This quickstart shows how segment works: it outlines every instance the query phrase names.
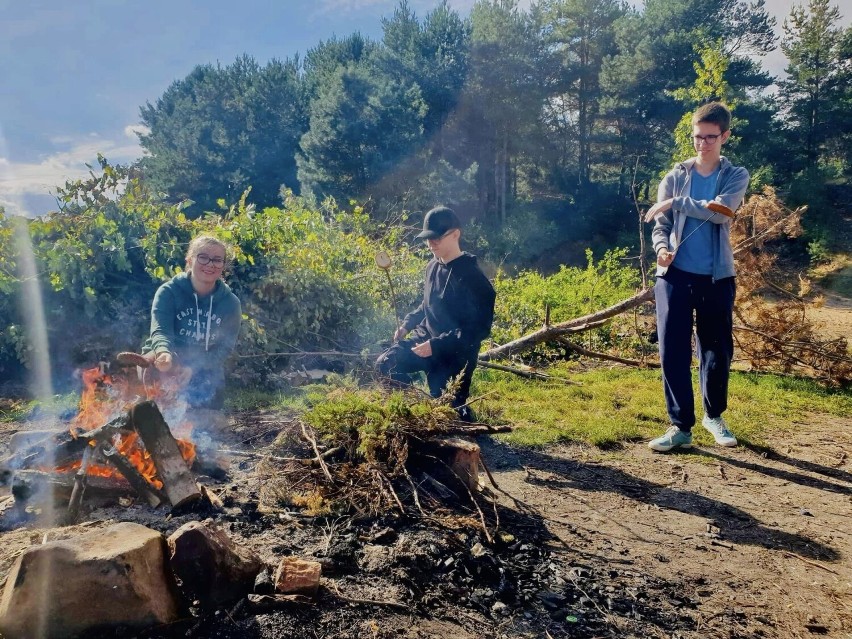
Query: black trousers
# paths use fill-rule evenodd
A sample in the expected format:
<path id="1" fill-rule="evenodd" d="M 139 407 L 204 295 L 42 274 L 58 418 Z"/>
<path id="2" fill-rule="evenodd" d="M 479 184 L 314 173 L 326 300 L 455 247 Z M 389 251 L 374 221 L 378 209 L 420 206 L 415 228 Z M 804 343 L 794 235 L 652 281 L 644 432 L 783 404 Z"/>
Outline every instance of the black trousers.
<path id="1" fill-rule="evenodd" d="M 660 355 L 667 412 L 672 423 L 683 431 L 690 431 L 695 422 L 694 401 L 691 377 L 693 312 L 695 316 L 695 332 L 699 363 L 699 378 L 704 412 L 711 418 L 719 417 L 727 407 L 728 381 L 733 352 L 732 315 L 736 290 L 734 276 L 713 281 L 710 275 L 696 275 L 669 266 L 668 273 L 656 279 L 655 290 Z"/>
<path id="2" fill-rule="evenodd" d="M 456 353 L 440 358 L 434 355 L 429 357 L 420 357 L 410 350 L 416 345 L 430 338 L 424 331 L 415 329 L 412 338 L 399 341 L 379 356 L 376 362 L 376 366 L 379 373 L 398 382 L 407 384 L 411 383 L 411 374 L 421 371 L 425 371 L 430 394 L 433 398 L 441 396 L 451 378 L 462 374 L 458 388 L 453 398 L 452 407 L 458 407 L 464 405 L 468 399 L 473 372 L 477 364 L 478 350 L 464 353 Z"/>

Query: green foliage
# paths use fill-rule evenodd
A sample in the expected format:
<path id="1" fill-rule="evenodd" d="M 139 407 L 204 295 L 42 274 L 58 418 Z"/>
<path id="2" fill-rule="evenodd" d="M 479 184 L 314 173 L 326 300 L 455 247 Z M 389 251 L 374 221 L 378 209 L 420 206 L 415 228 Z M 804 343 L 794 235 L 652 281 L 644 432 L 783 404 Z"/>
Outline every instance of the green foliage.
<path id="1" fill-rule="evenodd" d="M 387 456 L 386 446 L 389 440 L 402 431 L 411 431 L 414 425 L 419 435 L 428 436 L 430 431 L 438 432 L 440 419 L 451 420 L 456 417 L 453 409 L 430 400 L 412 402 L 410 397 L 401 392 L 395 392 L 388 395 L 380 391 L 338 389 L 329 392 L 326 399 L 306 411 L 302 419 L 314 428 L 325 441 L 335 443 L 347 440 L 357 442 L 357 453 L 370 463 Z"/>
<path id="2" fill-rule="evenodd" d="M 273 369 L 274 358 L 263 358 L 264 353 L 324 350 L 356 351 L 391 335 L 395 321 L 386 276 L 374 263 L 375 252 L 385 249 L 394 261 L 392 273 L 396 293 L 402 302 L 409 303 L 415 299 L 421 288 L 423 261 L 419 254 L 405 245 L 399 229 L 389 229 L 373 223 L 361 208 L 341 212 L 329 201 L 325 214 L 307 207 L 303 199 L 288 195 L 283 209 L 269 208 L 257 213 L 248 207 L 237 206 L 211 228 L 216 234 L 235 245 L 236 252 L 231 284 L 243 303 L 244 312 L 248 318 L 240 353 L 248 359 L 241 375 L 245 381 L 261 378 Z M 288 361 L 286 356 L 278 364 Z"/>
<path id="3" fill-rule="evenodd" d="M 332 196 L 344 201 L 354 197 L 365 199 L 371 195 L 370 187 L 377 188 L 381 181 L 390 177 L 400 164 L 412 155 L 423 134 L 423 120 L 426 110 L 419 85 L 403 82 L 399 75 L 381 65 L 378 60 L 369 59 L 339 68 L 318 91 L 310 110 L 310 128 L 300 141 L 302 152 L 298 157 L 299 179 L 303 187 L 319 198 Z"/>
<path id="4" fill-rule="evenodd" d="M 829 262 L 831 259 L 832 254 L 829 248 L 827 238 L 823 235 L 819 235 L 807 243 L 807 250 L 810 262 L 812 266 Z"/>
<path id="5" fill-rule="evenodd" d="M 548 248 L 557 232 L 557 225 L 553 222 L 542 219 L 542 216 L 531 210 L 520 210 L 501 227 L 495 227 L 475 220 L 464 229 L 464 242 L 471 245 L 475 253 L 495 263 L 524 264 Z"/>
<path id="6" fill-rule="evenodd" d="M 804 163 L 811 170 L 822 160 L 837 156 L 849 162 L 848 139 L 852 117 L 852 65 L 852 27 L 840 27 L 841 16 L 838 8 L 830 5 L 829 0 L 810 0 L 807 6 L 795 5 L 783 25 L 784 31 L 781 47 L 789 62 L 786 71 L 787 77 L 779 82 L 780 93 L 791 130 L 790 148 Z"/>
<path id="7" fill-rule="evenodd" d="M 562 266 L 558 273 L 546 277 L 535 271 L 524 271 L 515 278 L 507 278 L 500 273 L 495 280 L 497 298 L 492 336 L 497 343 L 508 342 L 542 326 L 545 319 L 545 308 L 549 306 L 551 323 L 559 323 L 606 307 L 631 295 L 638 284 L 638 273 L 631 267 L 620 262 L 627 254 L 627 249 L 615 249 L 607 252 L 598 262 L 594 261 L 591 251 L 587 251 L 587 266 L 583 268 Z"/>
<path id="8" fill-rule="evenodd" d="M 223 198 L 230 204 L 235 202 L 247 188 L 251 187 L 255 201 L 261 206 L 276 205 L 281 185 L 297 188 L 295 156 L 299 140 L 307 127 L 307 115 L 298 73 L 299 60 L 273 61 L 262 67 L 250 57 L 243 56 L 227 67 L 204 65 L 196 67 L 185 79 L 174 82 L 154 104 L 147 103 L 141 110 L 141 122 L 149 130 L 140 136 L 140 143 L 149 154 L 141 163 L 148 177 L 157 189 L 165 191 L 174 201 L 191 200 L 189 210 L 193 216 L 216 209 L 216 199 Z"/>
<path id="9" fill-rule="evenodd" d="M 729 83 L 725 80 L 725 74 L 730 65 L 730 59 L 723 49 L 723 41 L 718 41 L 696 48 L 701 62 L 694 62 L 696 76 L 695 81 L 689 88 L 680 88 L 670 92 L 674 97 L 684 103 L 688 110 L 682 117 L 675 129 L 675 138 L 676 148 L 673 160 L 678 163 L 695 155 L 692 137 L 692 115 L 695 109 L 702 104 L 714 101 L 722 101 L 732 110 L 737 106 L 737 100 L 731 90 Z"/>

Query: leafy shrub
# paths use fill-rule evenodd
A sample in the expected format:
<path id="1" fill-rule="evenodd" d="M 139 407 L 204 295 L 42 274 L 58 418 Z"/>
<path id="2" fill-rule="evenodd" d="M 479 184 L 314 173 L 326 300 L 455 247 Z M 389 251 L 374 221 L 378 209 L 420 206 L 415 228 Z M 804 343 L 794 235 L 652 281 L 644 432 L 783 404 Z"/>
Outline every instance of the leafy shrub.
<path id="1" fill-rule="evenodd" d="M 198 233 L 211 233 L 230 243 L 235 249 L 233 268 L 225 277 L 243 302 L 245 322 L 238 348 L 245 357 L 237 360 L 240 377 L 247 382 L 263 381 L 269 373 L 286 365 L 291 357 L 269 354 L 317 350 L 358 351 L 392 335 L 395 323 L 387 278 L 374 262 L 376 251 L 386 250 L 395 261 L 391 272 L 401 316 L 420 294 L 425 250 L 410 248 L 403 240 L 403 230 L 373 223 L 362 210 L 341 211 L 330 201 L 320 210 L 307 208 L 302 200 L 287 192 L 284 207 L 255 211 L 244 198 L 221 214 L 189 220 L 181 207 L 164 203 L 127 169 L 110 165 L 101 157 L 102 174 L 85 181 L 69 182 L 60 192 L 61 210 L 26 223 L 42 284 L 52 360 L 59 385 L 69 382 L 72 368 L 94 364 L 120 350 L 137 349 L 146 337 L 154 291 L 160 284 L 182 270 L 187 242 Z M 15 262 L 16 248 L 11 221 L 0 215 L 0 365 L 6 370 L 19 370 L 28 364 L 31 347 L 15 307 L 22 290 Z"/>
<path id="2" fill-rule="evenodd" d="M 807 244 L 807 250 L 811 265 L 816 265 L 829 262 L 831 258 L 831 254 L 826 237 L 820 232 L 816 237 Z"/>
<path id="3" fill-rule="evenodd" d="M 632 295 L 639 283 L 639 275 L 635 269 L 620 262 L 627 255 L 627 248 L 608 250 L 598 262 L 594 261 L 591 249 L 586 252 L 587 266 L 583 268 L 562 266 L 559 272 L 547 277 L 533 271 L 524 271 L 514 278 L 507 278 L 499 274 L 495 281 L 497 297 L 492 338 L 499 343 L 504 343 L 520 337 L 542 326 L 545 320 L 545 307 L 550 307 L 550 322 L 555 324 L 599 310 Z M 600 338 L 610 329 L 599 329 L 597 333 Z"/>
<path id="4" fill-rule="evenodd" d="M 553 245 L 554 239 L 558 236 L 556 223 L 544 220 L 538 213 L 528 210 L 518 210 L 500 227 L 487 226 L 475 220 L 465 227 L 463 242 L 471 246 L 472 252 L 492 262 L 517 264 L 522 263 L 537 255 L 543 250 Z"/>

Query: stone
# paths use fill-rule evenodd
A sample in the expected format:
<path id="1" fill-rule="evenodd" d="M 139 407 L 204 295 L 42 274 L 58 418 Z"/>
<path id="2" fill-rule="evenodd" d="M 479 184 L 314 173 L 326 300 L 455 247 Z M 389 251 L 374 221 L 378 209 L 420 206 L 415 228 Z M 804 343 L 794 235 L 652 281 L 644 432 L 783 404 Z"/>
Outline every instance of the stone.
<path id="1" fill-rule="evenodd" d="M 276 591 L 285 594 L 298 594 L 310 596 L 315 596 L 318 590 L 321 573 L 321 566 L 319 562 L 306 560 L 294 557 L 283 557 L 277 568 L 273 579 L 275 583 Z"/>
<path id="2" fill-rule="evenodd" d="M 166 542 L 159 532 L 134 523 L 120 523 L 108 528 L 94 531 L 72 538 L 30 547 L 18 557 L 8 576 L 0 607 L 0 634 L 9 639 L 34 637 L 57 639 L 79 636 L 110 628 L 141 629 L 178 620 L 181 611 L 180 601 L 166 558 Z"/>
<path id="3" fill-rule="evenodd" d="M 253 591 L 257 575 L 265 566 L 258 556 L 248 549 L 237 546 L 223 530 L 197 521 L 192 521 L 182 526 L 168 538 L 171 567 L 180 584 L 180 589 L 188 599 L 200 601 L 202 607 L 212 607 L 234 601 Z"/>
<path id="4" fill-rule="evenodd" d="M 265 567 L 256 577 L 254 585 L 254 593 L 261 595 L 273 595 L 275 590 L 270 571 Z"/>

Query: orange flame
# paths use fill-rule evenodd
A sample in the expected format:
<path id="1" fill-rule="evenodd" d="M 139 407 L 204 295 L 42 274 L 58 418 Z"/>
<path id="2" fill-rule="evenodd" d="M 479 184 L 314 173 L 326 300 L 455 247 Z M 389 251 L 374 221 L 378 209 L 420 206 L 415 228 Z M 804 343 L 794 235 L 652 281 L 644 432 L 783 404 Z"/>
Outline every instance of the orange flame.
<path id="1" fill-rule="evenodd" d="M 83 389 L 80 401 L 80 409 L 77 415 L 72 421 L 72 431 L 74 426 L 86 432 L 99 427 L 128 410 L 140 397 L 127 398 L 142 388 L 134 389 L 129 381 L 106 374 L 98 367 L 82 371 Z M 133 432 L 121 437 L 117 436 L 114 445 L 120 454 L 133 464 L 143 477 L 157 489 L 163 488 L 162 481 L 157 478 L 157 472 L 153 460 L 137 433 Z M 175 388 L 165 388 L 160 382 L 145 386 L 144 391 L 148 398 L 169 401 L 174 399 Z M 191 465 L 196 458 L 196 447 L 190 440 L 176 439 L 182 457 Z M 117 476 L 118 472 L 114 467 L 95 464 L 89 464 L 86 474 L 105 477 Z M 59 472 L 70 472 L 78 470 L 81 466 L 83 460 L 78 460 L 55 469 Z"/>

